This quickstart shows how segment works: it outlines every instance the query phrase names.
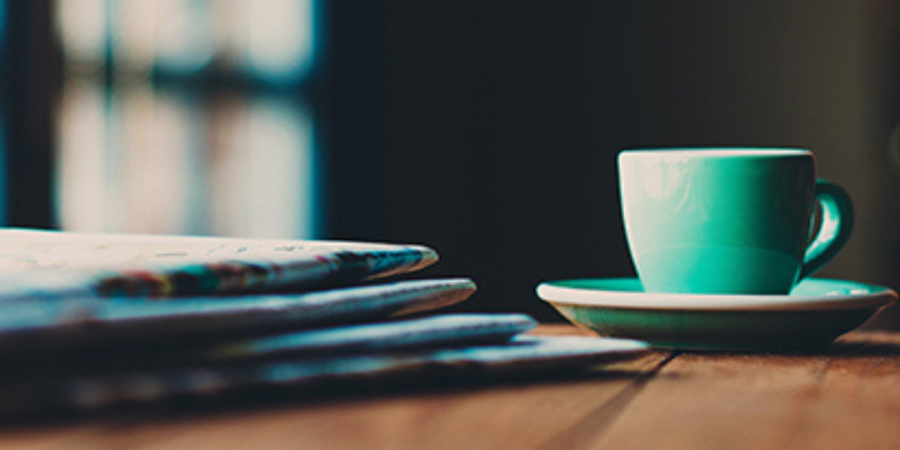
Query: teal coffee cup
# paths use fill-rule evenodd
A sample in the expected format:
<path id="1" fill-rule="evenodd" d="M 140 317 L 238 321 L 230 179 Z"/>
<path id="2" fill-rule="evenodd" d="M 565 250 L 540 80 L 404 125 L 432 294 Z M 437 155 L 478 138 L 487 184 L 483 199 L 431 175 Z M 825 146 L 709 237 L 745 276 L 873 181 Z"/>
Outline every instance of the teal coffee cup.
<path id="1" fill-rule="evenodd" d="M 848 238 L 853 224 L 852 204 L 845 191 L 833 183 L 816 179 L 814 155 L 808 150 L 771 148 L 682 148 L 678 149 L 625 150 L 618 157 L 622 210 L 630 252 L 641 282 L 647 292 L 715 294 L 788 294 L 796 283 L 817 271 L 838 252 Z M 816 203 L 821 205 L 819 219 L 815 221 Z"/>

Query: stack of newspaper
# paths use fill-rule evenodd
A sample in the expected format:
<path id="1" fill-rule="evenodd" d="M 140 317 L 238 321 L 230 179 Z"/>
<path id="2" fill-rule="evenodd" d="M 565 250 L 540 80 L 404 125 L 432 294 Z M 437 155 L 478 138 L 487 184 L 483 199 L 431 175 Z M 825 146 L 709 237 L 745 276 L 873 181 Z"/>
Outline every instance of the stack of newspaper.
<path id="1" fill-rule="evenodd" d="M 325 389 L 410 382 L 441 383 L 470 378 L 582 367 L 634 357 L 646 352 L 645 344 L 633 341 L 579 337 L 543 337 L 526 334 L 537 322 L 524 314 L 433 314 L 434 310 L 466 300 L 476 291 L 474 282 L 466 278 L 390 281 L 391 276 L 416 271 L 437 262 L 437 253 L 423 246 L 319 241 L 288 241 L 193 237 L 86 234 L 15 229 L 0 230 L 0 340 L 0 415 L 104 409 L 121 405 L 245 393 L 287 393 L 300 397 Z"/>

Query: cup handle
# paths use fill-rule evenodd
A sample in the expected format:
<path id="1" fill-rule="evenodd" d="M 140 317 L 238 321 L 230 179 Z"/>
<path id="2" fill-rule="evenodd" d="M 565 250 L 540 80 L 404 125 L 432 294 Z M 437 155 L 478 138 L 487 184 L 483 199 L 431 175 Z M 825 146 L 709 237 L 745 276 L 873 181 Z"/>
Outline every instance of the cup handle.
<path id="1" fill-rule="evenodd" d="M 812 275 L 820 269 L 839 252 L 850 236 L 854 222 L 854 210 L 849 196 L 844 189 L 835 184 L 825 180 L 819 179 L 816 183 L 815 197 L 821 208 L 821 224 L 815 237 L 806 249 L 804 259 L 799 278 L 801 280 Z"/>

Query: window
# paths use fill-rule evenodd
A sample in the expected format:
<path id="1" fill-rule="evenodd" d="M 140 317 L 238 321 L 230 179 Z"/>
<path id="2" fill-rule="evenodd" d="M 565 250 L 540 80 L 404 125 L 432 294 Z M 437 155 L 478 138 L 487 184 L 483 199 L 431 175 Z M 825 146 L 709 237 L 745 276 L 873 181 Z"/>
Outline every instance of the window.
<path id="1" fill-rule="evenodd" d="M 312 0 L 55 0 L 56 30 L 62 47 L 64 70 L 61 99 L 58 104 L 55 187 L 56 214 L 63 230 L 84 231 L 234 235 L 254 237 L 315 238 L 321 229 L 319 151 L 316 144 L 318 112 L 315 100 L 318 38 L 316 1 Z"/>

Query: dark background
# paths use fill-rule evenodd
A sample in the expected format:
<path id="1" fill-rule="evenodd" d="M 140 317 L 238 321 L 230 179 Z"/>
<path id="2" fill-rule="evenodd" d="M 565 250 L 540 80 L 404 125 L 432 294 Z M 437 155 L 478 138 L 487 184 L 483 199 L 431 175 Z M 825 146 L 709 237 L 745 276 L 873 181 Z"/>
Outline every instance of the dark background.
<path id="1" fill-rule="evenodd" d="M 577 2 L 467 1 L 321 1 L 317 3 L 321 33 L 319 62 L 307 80 L 275 94 L 312 103 L 316 115 L 324 183 L 320 184 L 322 238 L 424 243 L 438 250 L 443 260 L 423 276 L 460 275 L 474 277 L 481 290 L 463 309 L 527 311 L 545 319 L 557 318 L 532 292 L 542 279 L 633 275 L 620 219 L 615 158 L 620 149 L 637 147 L 718 145 L 807 147 L 818 155 L 819 175 L 845 186 L 857 204 L 857 229 L 846 249 L 822 274 L 900 287 L 900 151 L 891 146 L 892 131 L 900 116 L 898 89 L 900 3 L 893 1 L 764 1 L 760 2 L 682 1 Z M 8 125 L 6 224 L 59 228 L 50 187 L 55 164 L 54 115 L 64 59 L 52 29 L 54 2 L 7 1 L 8 36 L 3 53 L 4 113 Z M 157 76 L 154 82 L 216 92 L 220 78 L 198 76 L 182 80 Z M 876 326 L 900 324 L 888 313 Z M 237 89 L 268 89 L 251 84 Z"/>

